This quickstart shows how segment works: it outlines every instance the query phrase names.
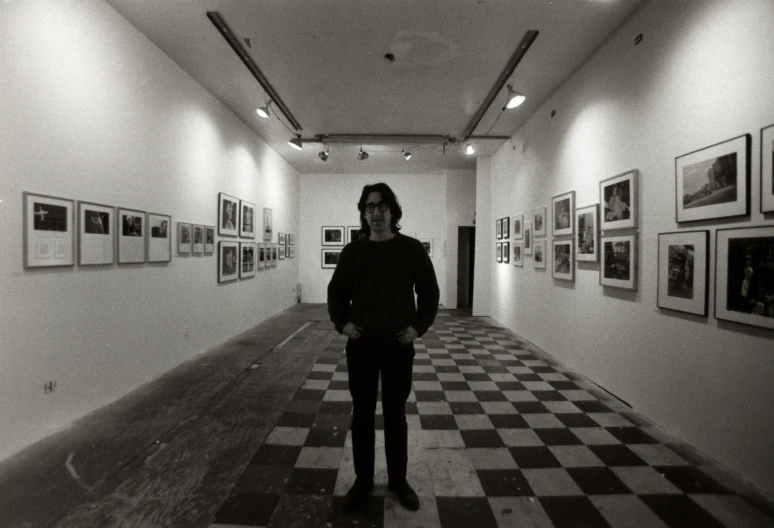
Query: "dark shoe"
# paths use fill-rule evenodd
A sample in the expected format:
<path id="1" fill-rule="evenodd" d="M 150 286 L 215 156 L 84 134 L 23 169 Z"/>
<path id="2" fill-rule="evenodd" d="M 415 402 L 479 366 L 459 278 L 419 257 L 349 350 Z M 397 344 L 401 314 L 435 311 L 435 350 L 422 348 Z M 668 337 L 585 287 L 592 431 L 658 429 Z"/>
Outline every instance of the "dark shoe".
<path id="1" fill-rule="evenodd" d="M 373 482 L 369 482 L 367 483 L 356 479 L 356 481 L 346 494 L 344 498 L 343 511 L 346 513 L 354 511 L 364 504 L 373 487 Z"/>
<path id="2" fill-rule="evenodd" d="M 403 506 L 407 509 L 412 511 L 416 511 L 419 509 L 420 505 L 419 499 L 416 493 L 405 479 L 401 483 L 389 483 L 388 488 L 396 493 L 401 504 Z"/>

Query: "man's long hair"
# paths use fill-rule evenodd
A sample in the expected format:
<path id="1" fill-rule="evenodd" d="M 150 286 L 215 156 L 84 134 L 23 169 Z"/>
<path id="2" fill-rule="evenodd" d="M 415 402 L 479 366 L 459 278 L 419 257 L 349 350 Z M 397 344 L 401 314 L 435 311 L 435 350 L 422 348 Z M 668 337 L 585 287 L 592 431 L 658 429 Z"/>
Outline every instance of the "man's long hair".
<path id="1" fill-rule="evenodd" d="M 361 231 L 360 229 L 361 236 L 370 236 L 371 231 L 365 216 L 366 212 L 365 209 L 367 197 L 373 192 L 377 192 L 381 194 L 382 201 L 388 204 L 391 212 L 390 228 L 393 233 L 396 233 L 402 228 L 398 223 L 402 216 L 402 209 L 395 194 L 389 186 L 385 183 L 378 183 L 374 184 L 369 184 L 364 186 L 357 206 L 360 213 Z"/>

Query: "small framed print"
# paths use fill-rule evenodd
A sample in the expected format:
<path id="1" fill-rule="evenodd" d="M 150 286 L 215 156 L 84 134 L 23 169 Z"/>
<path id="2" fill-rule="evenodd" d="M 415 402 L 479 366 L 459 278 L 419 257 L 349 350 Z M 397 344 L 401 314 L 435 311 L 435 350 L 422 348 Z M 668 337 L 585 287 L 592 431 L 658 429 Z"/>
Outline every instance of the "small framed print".
<path id="1" fill-rule="evenodd" d="M 255 212 L 256 206 L 252 203 L 244 200 L 240 200 L 240 216 L 239 233 L 241 237 L 251 238 L 255 238 Z"/>
<path id="2" fill-rule="evenodd" d="M 513 253 L 513 265 L 519 267 L 523 267 L 523 241 L 515 241 L 512 243 Z"/>
<path id="3" fill-rule="evenodd" d="M 218 270 L 218 282 L 220 283 L 233 281 L 239 279 L 239 253 L 240 251 L 239 242 L 233 241 L 219 241 L 219 247 Z"/>
<path id="4" fill-rule="evenodd" d="M 764 226 L 735 229 L 720 229 L 716 231 L 715 318 L 774 330 L 774 226 Z"/>
<path id="5" fill-rule="evenodd" d="M 277 266 L 279 251 L 279 246 L 277 243 L 273 243 L 272 245 L 271 243 L 272 255 L 272 266 Z"/>
<path id="6" fill-rule="evenodd" d="M 774 124 L 761 129 L 761 160 L 760 164 L 761 170 L 761 196 L 760 205 L 762 213 L 770 212 L 774 212 Z"/>
<path id="7" fill-rule="evenodd" d="M 273 237 L 273 213 L 272 209 L 268 208 L 263 208 L 263 240 L 266 242 L 270 242 Z"/>
<path id="8" fill-rule="evenodd" d="M 219 205 L 218 214 L 219 218 L 218 225 L 218 233 L 222 236 L 236 236 L 239 234 L 238 227 L 238 221 L 239 199 L 223 193 L 219 193 Z"/>
<path id="9" fill-rule="evenodd" d="M 675 158 L 676 184 L 676 222 L 683 222 L 740 216 L 749 214 L 751 134 L 746 134 Z"/>
<path id="10" fill-rule="evenodd" d="M 330 268 L 332 269 L 336 267 L 339 261 L 342 249 L 322 249 L 321 259 L 322 267 L 326 269 Z"/>
<path id="11" fill-rule="evenodd" d="M 253 242 L 242 242 L 240 245 L 240 278 L 247 278 L 255 276 L 256 272 L 256 244 Z"/>
<path id="12" fill-rule="evenodd" d="M 286 257 L 286 248 L 287 248 L 286 244 L 282 243 L 278 243 L 278 256 L 279 260 L 284 260 Z"/>
<path id="13" fill-rule="evenodd" d="M 265 243 L 257 243 L 257 269 L 264 269 L 266 266 L 267 258 L 266 251 L 266 247 Z"/>
<path id="14" fill-rule="evenodd" d="M 530 223 L 526 223 L 523 228 L 524 234 L 523 243 L 524 241 L 524 255 L 533 255 L 533 245 L 534 243 L 532 235 L 532 228 Z"/>
<path id="15" fill-rule="evenodd" d="M 117 214 L 118 230 L 118 264 L 142 263 L 146 261 L 146 245 L 145 241 L 146 235 L 147 225 L 145 221 L 145 212 L 134 210 L 119 208 Z"/>
<path id="16" fill-rule="evenodd" d="M 510 241 L 500 243 L 502 244 L 502 259 L 503 263 L 509 263 L 510 261 Z"/>
<path id="17" fill-rule="evenodd" d="M 501 218 L 502 228 L 502 238 L 505 239 L 510 239 L 510 217 L 506 217 L 502 219 Z"/>
<path id="18" fill-rule="evenodd" d="M 658 276 L 657 307 L 704 316 L 707 316 L 708 290 L 709 230 L 662 233 L 658 235 Z"/>
<path id="19" fill-rule="evenodd" d="M 75 266 L 75 204 L 73 200 L 23 192 L 24 216 L 24 268 L 70 266 Z M 99 254 L 94 257 L 99 259 Z"/>
<path id="20" fill-rule="evenodd" d="M 347 226 L 347 243 L 351 243 L 361 237 L 361 226 Z"/>
<path id="21" fill-rule="evenodd" d="M 177 226 L 178 228 L 178 253 L 183 254 L 188 254 L 191 252 L 192 244 L 192 226 L 188 223 L 178 222 Z"/>
<path id="22" fill-rule="evenodd" d="M 632 170 L 600 181 L 599 186 L 601 210 L 600 227 L 602 231 L 617 229 L 633 228 L 637 227 L 637 170 Z"/>
<path id="23" fill-rule="evenodd" d="M 576 260 L 586 262 L 598 262 L 599 258 L 598 222 L 599 212 L 599 205 L 596 204 L 576 209 L 575 218 L 576 227 L 575 244 Z"/>
<path id="24" fill-rule="evenodd" d="M 204 226 L 205 234 L 204 253 L 214 253 L 214 244 L 215 230 L 214 226 Z"/>
<path id="25" fill-rule="evenodd" d="M 546 207 L 540 207 L 533 209 L 532 218 L 532 228 L 533 230 L 532 235 L 535 237 L 542 237 L 546 236 Z"/>
<path id="26" fill-rule="evenodd" d="M 344 226 L 322 226 L 322 246 L 340 246 L 344 245 Z"/>
<path id="27" fill-rule="evenodd" d="M 502 243 L 497 241 L 496 246 L 496 262 L 501 263 L 502 261 Z"/>
<path id="28" fill-rule="evenodd" d="M 615 236 L 601 236 L 601 254 L 602 264 L 600 268 L 600 284 L 603 286 L 629 290 L 637 290 L 637 241 L 635 234 Z"/>
<path id="29" fill-rule="evenodd" d="M 292 246 L 295 245 L 295 235 L 292 233 L 291 233 L 287 235 L 288 245 Z"/>
<path id="30" fill-rule="evenodd" d="M 513 226 L 512 235 L 514 240 L 523 240 L 523 236 L 524 214 L 513 215 Z"/>
<path id="31" fill-rule="evenodd" d="M 287 248 L 288 252 L 288 258 L 295 258 L 295 246 L 291 246 Z"/>
<path id="32" fill-rule="evenodd" d="M 553 249 L 552 270 L 552 277 L 561 280 L 574 281 L 573 241 L 570 239 L 554 240 L 552 242 Z"/>
<path id="33" fill-rule="evenodd" d="M 557 237 L 562 236 L 572 236 L 574 233 L 575 191 L 571 191 L 560 195 L 552 197 L 552 218 L 553 216 L 552 230 L 553 236 Z"/>
<path id="34" fill-rule="evenodd" d="M 278 243 L 280 246 L 284 246 L 286 243 L 286 235 L 287 234 L 279 232 L 281 233 L 278 233 Z"/>
<path id="35" fill-rule="evenodd" d="M 192 252 L 195 253 L 202 253 L 204 249 L 204 245 L 205 227 L 200 225 L 193 225 L 192 228 L 193 235 Z"/>
<path id="36" fill-rule="evenodd" d="M 107 265 L 115 263 L 115 250 L 116 236 L 114 227 L 115 207 L 79 201 L 78 206 L 78 219 L 79 223 L 78 234 L 78 265 Z"/>
<path id="37" fill-rule="evenodd" d="M 502 239 L 502 219 L 498 219 L 497 221 L 496 219 L 496 239 Z"/>
<path id="38" fill-rule="evenodd" d="M 534 246 L 533 267 L 536 269 L 546 269 L 546 240 L 542 240 L 537 240 L 534 242 Z"/>
<path id="39" fill-rule="evenodd" d="M 418 240 L 420 241 L 420 242 L 431 258 L 433 257 L 434 251 L 434 243 L 432 238 L 423 238 Z"/>
<path id="40" fill-rule="evenodd" d="M 147 237 L 147 262 L 171 262 L 171 216 L 152 213 L 147 213 L 147 223 L 149 230 L 150 236 Z"/>

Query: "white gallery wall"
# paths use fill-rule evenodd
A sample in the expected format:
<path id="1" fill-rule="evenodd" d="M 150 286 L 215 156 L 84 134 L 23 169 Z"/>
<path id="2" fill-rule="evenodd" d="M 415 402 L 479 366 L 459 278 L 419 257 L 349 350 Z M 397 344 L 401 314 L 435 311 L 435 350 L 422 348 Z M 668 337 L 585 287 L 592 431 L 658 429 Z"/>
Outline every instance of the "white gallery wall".
<path id="1" fill-rule="evenodd" d="M 104 2 L 61 0 L 44 2 L 4 2 L 0 10 L 0 231 L 3 249 L 0 270 L 0 414 L 0 459 L 75 419 L 118 398 L 172 368 L 289 307 L 296 301 L 293 289 L 298 281 L 298 260 L 286 260 L 250 279 L 218 285 L 216 255 L 182 256 L 177 254 L 174 234 L 171 263 L 77 267 L 23 270 L 22 245 L 22 193 L 26 191 L 171 215 L 173 221 L 216 225 L 219 191 L 256 203 L 259 219 L 263 207 L 272 207 L 275 231 L 298 233 L 299 175 L 228 110 Z M 44 382 L 57 380 L 57 391 L 44 395 Z"/>
<path id="2" fill-rule="evenodd" d="M 438 174 L 384 174 L 301 174 L 300 179 L 300 239 L 297 254 L 300 259 L 300 276 L 304 303 L 324 303 L 327 299 L 327 287 L 334 270 L 321 267 L 322 226 L 359 226 L 358 201 L 364 185 L 380 182 L 386 182 L 396 194 L 403 210 L 402 233 L 415 235 L 420 239 L 432 239 L 434 244 L 432 260 L 440 287 L 440 303 L 446 306 L 449 289 L 447 277 L 450 268 L 454 268 L 456 289 L 456 247 L 451 252 L 447 238 L 453 230 L 456 245 L 457 225 L 469 225 L 472 221 L 472 210 L 475 191 L 475 171 L 448 171 Z M 459 207 L 462 212 L 449 215 L 446 208 L 450 205 Z M 447 184 L 450 180 L 452 197 L 448 195 Z M 463 221 L 469 222 L 465 224 L 456 224 Z M 444 243 L 447 251 L 444 256 Z M 456 308 L 456 290 L 454 301 Z"/>
<path id="3" fill-rule="evenodd" d="M 523 269 L 489 260 L 491 291 L 489 310 L 495 319 L 624 400 L 675 436 L 680 437 L 774 496 L 774 420 L 774 331 L 719 321 L 713 318 L 715 229 L 774 224 L 759 212 L 760 172 L 760 129 L 774 123 L 774 32 L 774 4 L 769 0 L 709 0 L 686 2 L 652 0 L 634 16 L 570 78 L 488 162 L 479 165 L 478 192 L 490 191 L 492 215 L 480 236 L 486 236 L 490 247 L 495 246 L 494 219 L 529 212 L 538 205 L 550 208 L 552 196 L 575 190 L 577 207 L 600 202 L 598 181 L 632 169 L 640 171 L 638 290 L 633 293 L 599 286 L 599 264 L 579 263 L 574 282 L 552 280 L 551 269 L 533 270 L 531 257 L 526 257 Z M 751 181 L 751 216 L 678 225 L 675 220 L 675 157 L 742 135 L 752 134 Z M 700 229 L 710 230 L 709 318 L 657 309 L 657 242 L 659 233 Z M 487 186 L 486 168 L 491 174 L 491 190 Z M 636 35 L 643 34 L 642 43 L 634 45 Z"/>

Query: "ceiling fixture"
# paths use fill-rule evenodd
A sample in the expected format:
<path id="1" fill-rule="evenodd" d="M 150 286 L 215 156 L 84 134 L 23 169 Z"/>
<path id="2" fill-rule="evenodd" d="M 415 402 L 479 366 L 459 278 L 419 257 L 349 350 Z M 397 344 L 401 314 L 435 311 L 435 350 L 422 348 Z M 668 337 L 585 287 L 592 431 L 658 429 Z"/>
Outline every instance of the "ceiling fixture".
<path id="1" fill-rule="evenodd" d="M 256 110 L 257 115 L 261 117 L 262 118 L 270 118 L 269 107 L 271 103 L 270 99 L 269 102 L 265 105 L 258 108 Z"/>
<path id="2" fill-rule="evenodd" d="M 329 157 L 329 151 L 327 148 L 317 154 L 322 161 L 327 161 Z"/>
<path id="3" fill-rule="evenodd" d="M 406 152 L 404 148 L 402 151 L 404 159 L 407 161 L 411 159 L 412 154 L 410 152 Z"/>
<path id="4" fill-rule="evenodd" d="M 475 149 L 472 144 L 468 143 L 467 148 L 466 146 L 465 152 L 466 154 L 471 155 L 475 153 Z"/>
<path id="5" fill-rule="evenodd" d="M 510 109 L 515 108 L 522 104 L 526 98 L 523 94 L 514 90 L 512 85 L 507 85 L 508 91 L 508 96 L 507 101 L 506 108 Z"/>
<path id="6" fill-rule="evenodd" d="M 369 155 L 368 153 L 362 150 L 362 145 L 358 154 L 358 160 L 362 161 L 368 159 Z"/>
<path id="7" fill-rule="evenodd" d="M 300 135 L 296 135 L 298 136 L 288 141 L 288 144 L 292 147 L 298 150 L 302 150 L 302 140 Z"/>

